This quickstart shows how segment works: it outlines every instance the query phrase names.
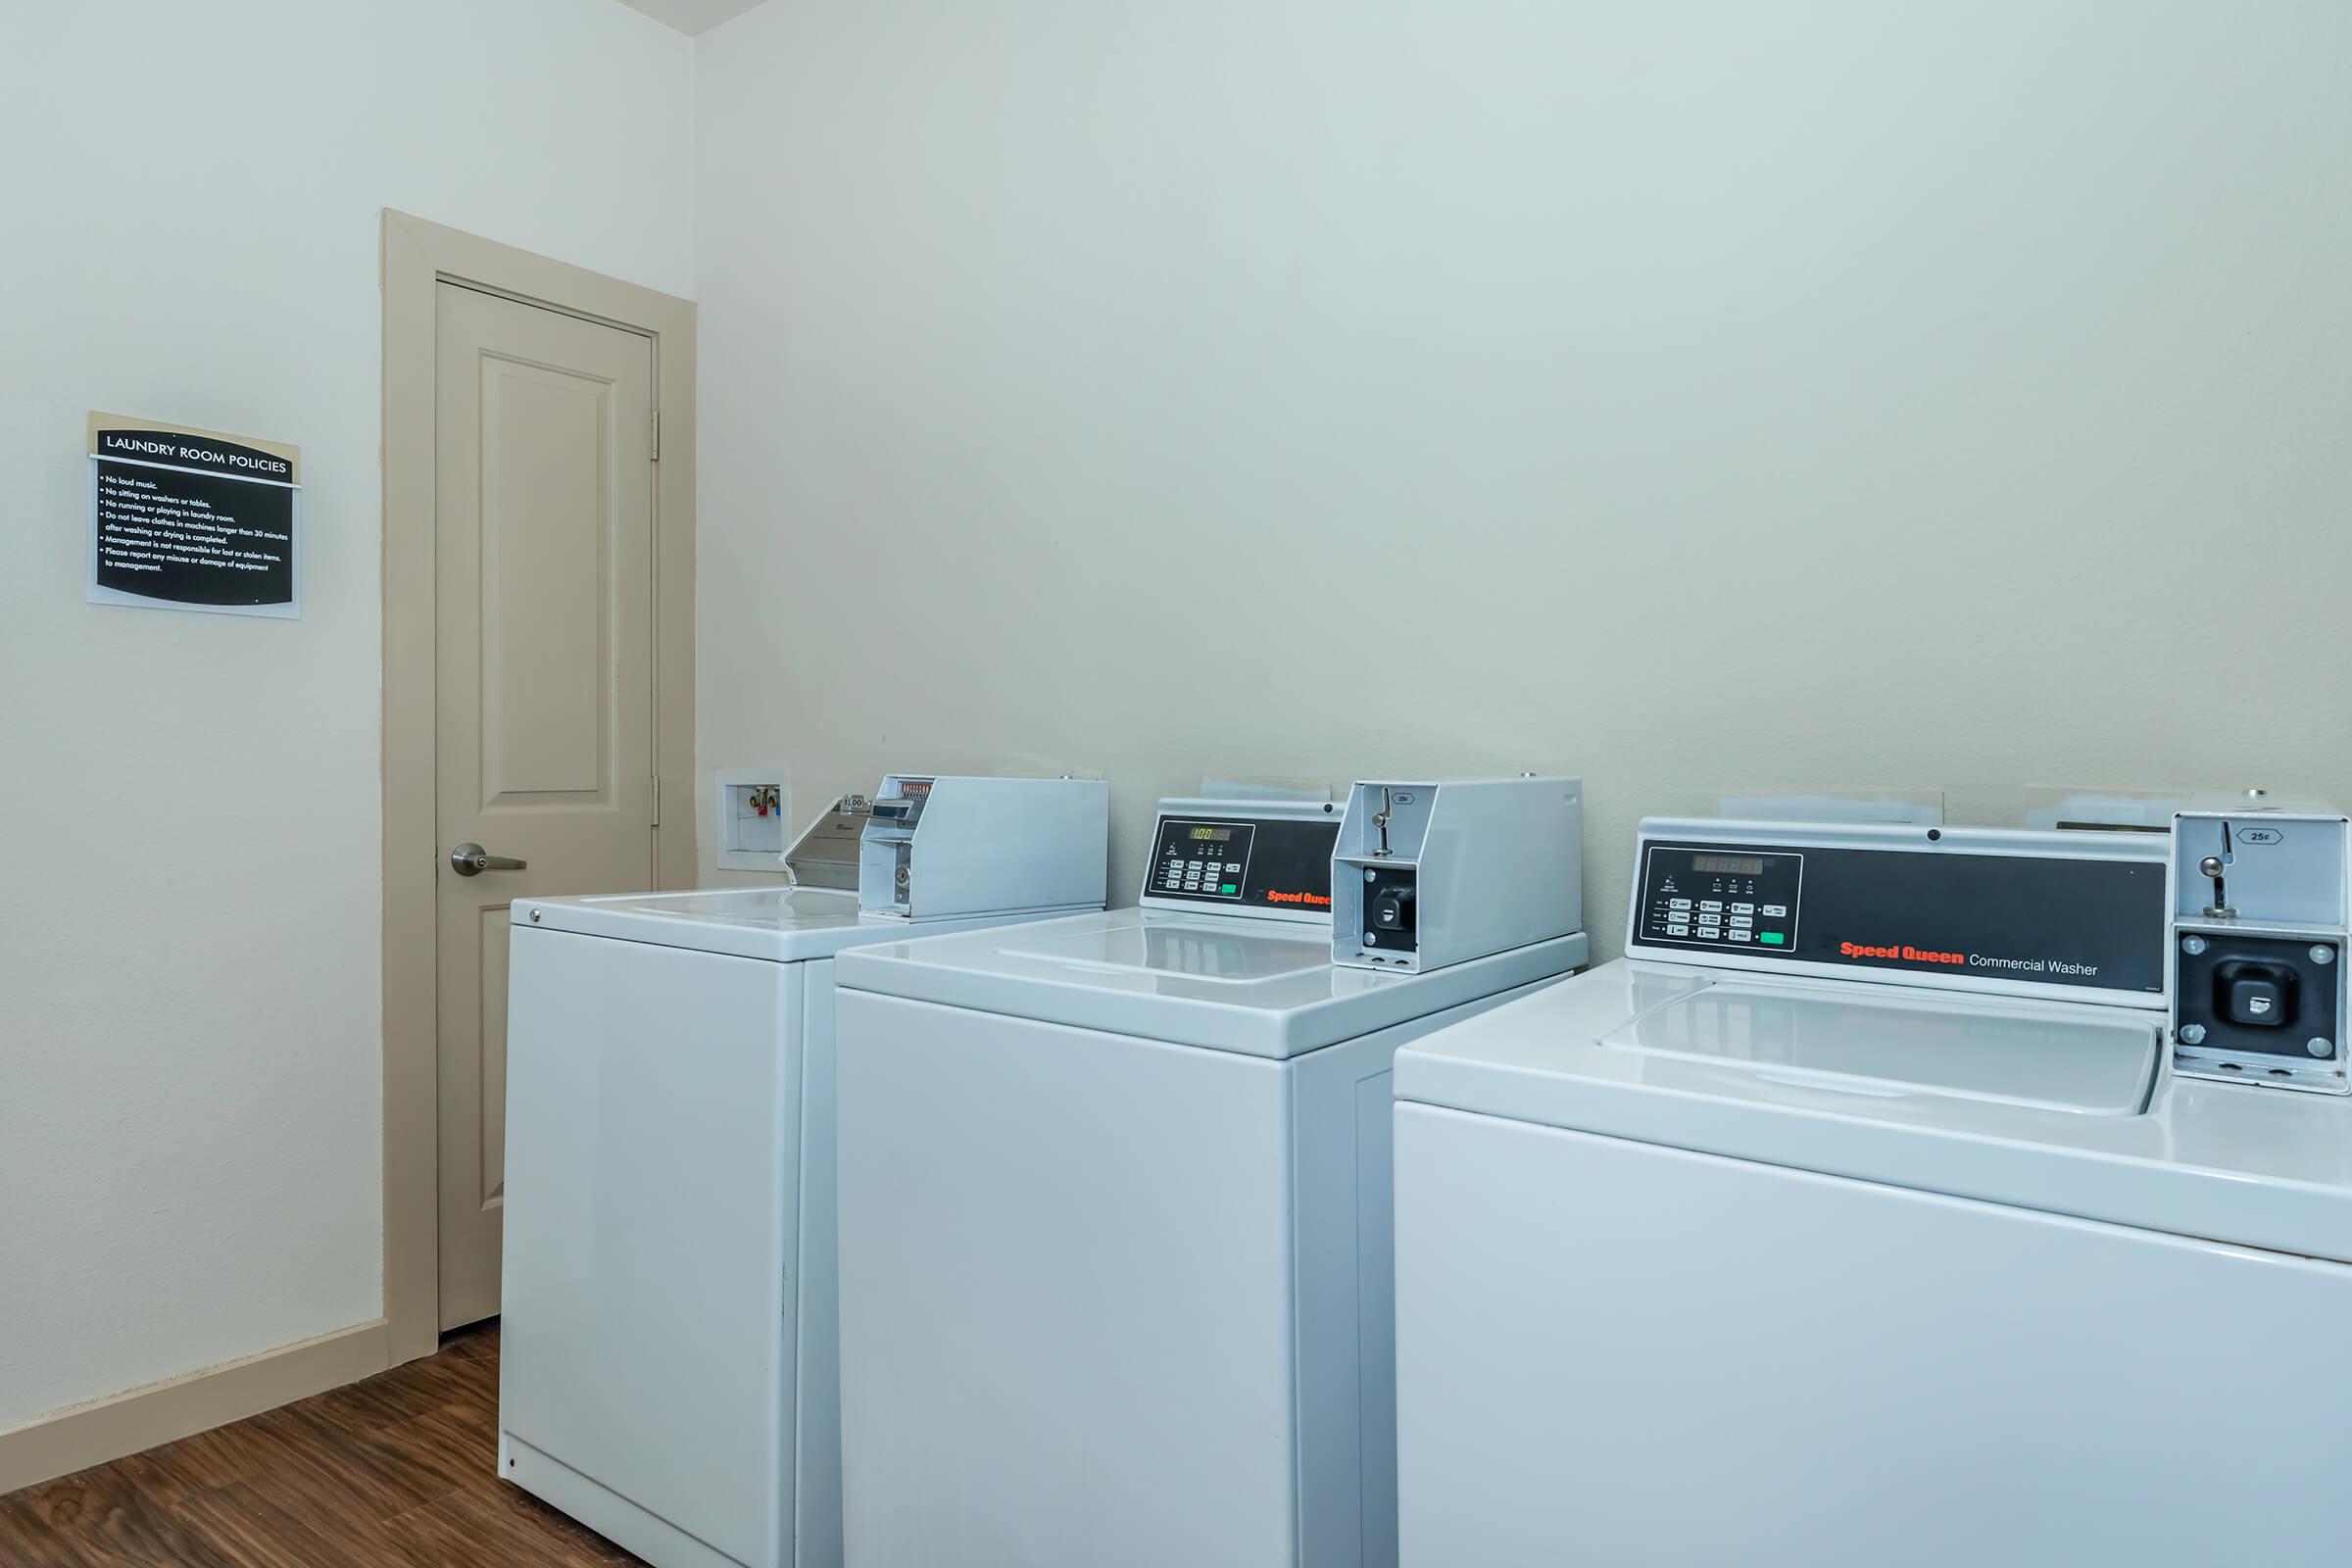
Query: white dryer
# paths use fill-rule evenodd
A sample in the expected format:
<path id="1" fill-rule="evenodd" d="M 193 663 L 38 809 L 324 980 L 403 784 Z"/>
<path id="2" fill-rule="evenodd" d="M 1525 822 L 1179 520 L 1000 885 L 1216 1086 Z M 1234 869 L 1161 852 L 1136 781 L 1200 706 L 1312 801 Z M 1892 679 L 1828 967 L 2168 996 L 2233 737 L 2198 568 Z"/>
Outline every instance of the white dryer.
<path id="1" fill-rule="evenodd" d="M 2284 1090 L 2295 1069 L 2244 1068 L 2248 1083 L 2201 1081 L 2167 1048 L 2167 951 L 2185 937 L 2168 924 L 2168 835 L 1650 821 L 1641 836 L 1626 958 L 1416 1042 L 1396 1067 L 1400 1497 L 1403 1562 L 1428 1568 L 1546 1568 L 1568 1562 L 1841 1568 L 2113 1563 L 2317 1568 L 2352 1562 L 2352 1101 Z M 2315 1005 L 2342 952 L 2341 930 L 2303 938 Z"/>
<path id="2" fill-rule="evenodd" d="M 499 1473 L 662 1568 L 831 1568 L 841 1562 L 832 1200 L 833 969 L 837 955 L 860 943 L 1043 918 L 1101 902 L 1108 803 L 1100 781 L 890 777 L 872 805 L 851 797 L 810 832 L 842 885 L 517 901 L 512 914 Z M 862 894 L 847 870 L 862 856 Z"/>
<path id="3" fill-rule="evenodd" d="M 1329 804 L 1161 802 L 1140 907 L 990 932 L 862 948 L 838 962 L 844 1507 L 848 1561 L 863 1568 L 1249 1568 L 1395 1561 L 1389 1076 L 1399 1044 L 1547 983 L 1585 960 L 1575 846 L 1582 806 L 1573 780 L 1444 787 L 1461 809 L 1409 839 L 1419 860 L 1392 862 L 1422 878 L 1421 952 L 1439 952 L 1453 920 L 1479 933 L 1481 828 L 1452 826 L 1488 803 L 1542 799 L 1543 819 L 1517 821 L 1515 877 L 1547 880 L 1546 927 L 1467 960 L 1411 973 L 1334 965 L 1330 877 L 1342 813 Z M 1412 906 L 1394 897 L 1362 917 L 1384 956 L 1413 952 Z M 1426 812 L 1428 787 L 1391 792 Z"/>

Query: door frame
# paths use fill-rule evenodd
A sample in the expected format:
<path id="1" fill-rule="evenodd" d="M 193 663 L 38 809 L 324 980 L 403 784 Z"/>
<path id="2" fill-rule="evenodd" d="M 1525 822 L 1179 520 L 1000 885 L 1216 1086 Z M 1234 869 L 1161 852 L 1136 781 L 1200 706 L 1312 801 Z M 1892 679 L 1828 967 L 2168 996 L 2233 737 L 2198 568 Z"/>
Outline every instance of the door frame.
<path id="1" fill-rule="evenodd" d="M 433 1353 L 439 1339 L 436 891 L 440 856 L 435 804 L 435 376 L 438 287 L 449 282 L 619 328 L 652 340 L 660 435 L 654 492 L 656 628 L 654 637 L 657 793 L 656 876 L 661 888 L 687 888 L 697 881 L 694 753 L 695 429 L 695 305 L 689 302 L 388 209 L 381 216 L 382 351 L 382 1154 L 383 1298 L 390 1365 Z"/>

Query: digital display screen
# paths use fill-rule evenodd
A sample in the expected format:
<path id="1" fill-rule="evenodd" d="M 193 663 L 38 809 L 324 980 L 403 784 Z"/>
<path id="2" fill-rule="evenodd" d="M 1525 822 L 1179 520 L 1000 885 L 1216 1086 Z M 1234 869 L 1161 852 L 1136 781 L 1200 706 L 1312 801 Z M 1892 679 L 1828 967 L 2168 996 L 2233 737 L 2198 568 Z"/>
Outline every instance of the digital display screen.
<path id="1" fill-rule="evenodd" d="M 1695 872 L 1742 876 L 1757 876 L 1763 874 L 1766 862 L 1763 858 L 1700 853 L 1692 855 L 1692 867 Z"/>
<path id="2" fill-rule="evenodd" d="M 1202 826 L 1195 826 L 1190 831 L 1191 840 L 1198 842 L 1213 842 L 1222 843 L 1232 840 L 1234 830 L 1230 827 Z"/>

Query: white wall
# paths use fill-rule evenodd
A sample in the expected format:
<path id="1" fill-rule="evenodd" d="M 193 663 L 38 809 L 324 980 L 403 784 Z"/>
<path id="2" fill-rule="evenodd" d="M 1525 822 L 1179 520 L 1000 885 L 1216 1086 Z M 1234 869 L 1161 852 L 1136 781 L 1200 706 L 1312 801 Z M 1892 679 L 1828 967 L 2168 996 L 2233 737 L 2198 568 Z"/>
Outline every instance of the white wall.
<path id="1" fill-rule="evenodd" d="M 802 793 L 870 783 L 885 766 L 1064 762 L 1105 771 L 1117 801 L 1115 890 L 1130 897 L 1152 798 L 1211 772 L 1325 776 L 1562 767 L 1589 778 L 1592 918 L 1603 952 L 1617 947 L 1635 817 L 1725 786 L 1943 785 L 1960 819 L 1998 817 L 2026 782 L 2265 784 L 2352 798 L 2343 617 L 2352 533 L 2352 10 L 2332 0 L 1693 3 L 1690 0 L 1008 0 L 987 6 L 777 0 L 699 41 L 697 266 L 704 339 L 699 746 L 704 766 L 789 757 Z"/>
<path id="2" fill-rule="evenodd" d="M 379 208 L 388 205 L 668 291 L 691 293 L 691 43 L 610 0 L 394 0 L 298 6 L 257 0 L 11 6 L 0 54 L 0 1424 L 375 1318 L 380 1313 L 379 956 Z M 300 443 L 306 477 L 300 622 L 85 606 L 83 417 L 93 408 Z"/>

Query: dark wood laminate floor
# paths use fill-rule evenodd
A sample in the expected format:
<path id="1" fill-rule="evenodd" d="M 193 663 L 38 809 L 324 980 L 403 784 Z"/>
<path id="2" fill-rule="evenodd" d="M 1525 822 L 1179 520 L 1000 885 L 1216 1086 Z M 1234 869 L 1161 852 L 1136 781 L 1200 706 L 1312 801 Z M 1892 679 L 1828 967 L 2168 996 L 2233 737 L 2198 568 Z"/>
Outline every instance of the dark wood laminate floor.
<path id="1" fill-rule="evenodd" d="M 0 1565 L 14 1568 L 492 1568 L 531 1565 L 576 1568 L 640 1561 L 495 1476 L 498 1332 L 493 1323 L 449 1336 L 437 1354 L 339 1390 L 122 1460 L 0 1497 Z"/>

